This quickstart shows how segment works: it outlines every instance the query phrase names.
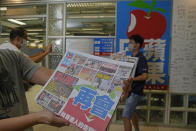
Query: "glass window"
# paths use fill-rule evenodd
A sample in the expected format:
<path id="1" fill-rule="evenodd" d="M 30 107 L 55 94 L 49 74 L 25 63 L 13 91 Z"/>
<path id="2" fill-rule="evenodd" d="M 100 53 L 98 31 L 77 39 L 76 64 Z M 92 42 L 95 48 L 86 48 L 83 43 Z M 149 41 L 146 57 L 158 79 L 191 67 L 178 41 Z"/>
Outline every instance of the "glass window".
<path id="1" fill-rule="evenodd" d="M 148 121 L 147 120 L 147 110 L 141 109 L 137 109 L 136 112 L 139 118 L 139 121 L 144 122 Z"/>
<path id="2" fill-rule="evenodd" d="M 147 106 L 147 104 L 148 94 L 145 93 L 141 98 L 138 104 L 138 106 Z"/>
<path id="3" fill-rule="evenodd" d="M 31 17 L 27 18 L 20 18 L 14 19 L 24 23 L 25 23 L 24 25 L 20 25 L 16 23 L 12 22 L 5 18 L 1 20 L 2 28 L 2 32 L 0 42 L 1 44 L 5 42 L 5 41 L 9 41 L 9 35 L 12 28 L 17 27 L 19 26 L 24 28 L 27 32 L 28 36 L 28 39 L 27 44 L 23 45 L 25 44 L 22 45 L 21 50 L 23 52 L 30 56 L 31 56 L 38 53 L 42 51 L 46 44 L 45 35 L 46 37 L 46 30 L 45 32 L 46 26 L 46 20 L 43 16 L 43 18 Z M 44 61 L 42 61 L 42 64 L 44 64 Z"/>
<path id="4" fill-rule="evenodd" d="M 151 110 L 150 113 L 150 122 L 153 123 L 163 123 L 164 117 L 165 112 L 164 114 L 165 111 L 157 110 L 156 110 Z"/>
<path id="5" fill-rule="evenodd" d="M 66 35 L 77 36 L 115 36 L 115 7 L 116 3 L 114 2 L 105 2 L 99 3 L 89 2 L 87 3 L 83 2 L 81 3 L 68 3 L 66 6 Z"/>
<path id="6" fill-rule="evenodd" d="M 25 23 L 27 24 L 23 26 L 26 31 L 27 31 L 28 37 L 27 45 L 23 45 L 21 49 L 22 51 L 28 53 L 26 54 L 31 55 L 36 54 L 31 51 L 36 50 L 40 50 L 40 51 L 44 48 L 46 44 L 45 42 L 46 30 L 45 32 L 46 26 L 46 19 L 44 18 L 26 18 L 24 19 L 17 19 Z"/>
<path id="7" fill-rule="evenodd" d="M 2 27 L 0 37 L 0 44 L 4 43 L 5 41 L 9 41 L 9 34 L 11 30 L 12 29 L 4 25 L 4 23 L 2 23 L 3 19 L 0 24 L 1 24 L 1 29 Z"/>
<path id="8" fill-rule="evenodd" d="M 189 108 L 196 108 L 196 96 L 189 96 L 189 100 L 188 104 Z"/>
<path id="9" fill-rule="evenodd" d="M 196 112 L 188 112 L 188 124 L 192 125 L 196 125 Z"/>
<path id="10" fill-rule="evenodd" d="M 63 25 L 63 21 L 61 20 L 50 20 L 49 22 L 49 26 L 48 35 L 51 36 L 62 36 L 63 34 L 63 27 L 62 29 Z"/>
<path id="11" fill-rule="evenodd" d="M 122 108 L 118 108 L 116 112 L 116 120 L 118 121 L 122 121 L 122 117 L 123 109 Z"/>
<path id="12" fill-rule="evenodd" d="M 184 123 L 184 112 L 180 111 L 171 111 L 170 114 L 170 118 L 169 122 L 172 124 L 179 124 Z"/>
<path id="13" fill-rule="evenodd" d="M 42 5 L 28 5 L 12 6 L 5 7 L 3 8 L 5 9 L 0 11 L 0 16 L 15 16 L 30 15 L 42 15 L 46 14 L 46 5 L 44 4 L 40 4 Z"/>
<path id="14" fill-rule="evenodd" d="M 63 36 L 63 14 L 64 14 L 63 12 L 64 4 L 50 4 L 49 7 L 49 20 L 48 27 L 49 25 L 48 34 L 50 36 Z"/>
<path id="15" fill-rule="evenodd" d="M 50 4 L 49 7 L 49 19 L 62 19 L 63 17 L 63 5 L 65 4 Z"/>
<path id="16" fill-rule="evenodd" d="M 28 37 L 28 44 L 26 45 L 25 46 L 33 48 L 39 48 L 39 49 L 44 47 L 43 44 L 45 44 L 45 40 L 46 32 L 45 34 L 46 24 L 46 20 L 43 16 L 43 18 L 37 18 L 34 17 L 30 18 L 21 18 L 13 19 L 24 23 L 24 25 L 21 25 L 17 23 L 10 21 L 7 19 L 2 19 L 1 21 L 2 27 L 2 31 L 1 38 L 9 40 L 9 34 L 12 28 L 18 27 L 18 26 L 22 27 L 27 31 Z"/>
<path id="17" fill-rule="evenodd" d="M 183 95 L 171 95 L 171 107 L 183 107 L 184 97 Z"/>
<path id="18" fill-rule="evenodd" d="M 49 39 L 49 43 L 53 44 L 52 45 L 52 53 L 56 53 L 55 54 L 59 53 L 63 53 L 63 39 Z"/>
<path id="19" fill-rule="evenodd" d="M 121 101 L 123 102 L 119 102 L 119 105 L 125 105 L 126 103 L 126 101 Z"/>
<path id="20" fill-rule="evenodd" d="M 164 94 L 157 93 L 155 94 L 151 94 L 151 100 L 150 98 L 151 102 L 151 106 L 154 106 L 165 107 L 166 97 L 165 99 L 166 95 Z"/>
<path id="21" fill-rule="evenodd" d="M 48 60 L 49 61 L 48 64 L 49 69 L 56 69 L 63 56 L 61 55 L 49 55 Z"/>

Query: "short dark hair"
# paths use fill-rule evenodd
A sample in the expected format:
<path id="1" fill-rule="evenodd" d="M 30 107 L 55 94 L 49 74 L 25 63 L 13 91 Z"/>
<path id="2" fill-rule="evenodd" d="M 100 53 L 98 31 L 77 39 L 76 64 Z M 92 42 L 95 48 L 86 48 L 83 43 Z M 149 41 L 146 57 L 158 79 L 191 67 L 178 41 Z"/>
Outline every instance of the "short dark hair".
<path id="1" fill-rule="evenodd" d="M 140 48 L 141 48 L 143 43 L 144 43 L 144 38 L 137 34 L 133 35 L 132 34 L 129 38 L 130 40 L 134 40 L 135 42 L 140 44 Z"/>
<path id="2" fill-rule="evenodd" d="M 10 40 L 12 41 L 18 36 L 23 38 L 26 39 L 25 33 L 26 31 L 24 28 L 20 27 L 15 27 L 17 28 L 13 28 L 10 33 Z"/>

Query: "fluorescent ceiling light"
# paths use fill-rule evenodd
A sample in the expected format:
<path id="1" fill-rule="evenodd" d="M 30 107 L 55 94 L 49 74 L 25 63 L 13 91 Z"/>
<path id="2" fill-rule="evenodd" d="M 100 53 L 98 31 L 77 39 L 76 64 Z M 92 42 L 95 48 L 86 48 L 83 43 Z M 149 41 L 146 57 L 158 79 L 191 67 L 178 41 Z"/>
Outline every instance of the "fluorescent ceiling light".
<path id="1" fill-rule="evenodd" d="M 0 7 L 0 11 L 6 11 L 7 9 L 7 7 Z"/>
<path id="2" fill-rule="evenodd" d="M 1 33 L 1 35 L 8 36 L 10 34 L 8 33 Z"/>
<path id="3" fill-rule="evenodd" d="M 43 48 L 43 44 L 38 44 L 38 48 Z"/>
<path id="4" fill-rule="evenodd" d="M 35 34 L 33 31 L 32 33 L 28 33 L 28 35 L 37 35 L 40 34 L 35 32 Z"/>
<path id="5" fill-rule="evenodd" d="M 43 35 L 36 35 L 36 38 L 42 38 L 46 36 Z M 29 34 L 29 33 L 28 32 L 28 34 Z"/>
<path id="6" fill-rule="evenodd" d="M 36 43 L 30 43 L 30 47 L 36 47 Z"/>
<path id="7" fill-rule="evenodd" d="M 11 23 L 7 21 L 0 21 L 0 22 L 2 25 L 3 26 L 9 27 L 12 28 L 18 27 L 18 25 L 16 24 Z"/>
<path id="8" fill-rule="evenodd" d="M 20 19 L 17 18 L 16 20 L 39 20 L 41 18 L 18 18 Z"/>
<path id="9" fill-rule="evenodd" d="M 40 42 L 40 40 L 36 40 L 33 42 L 38 43 Z"/>
<path id="10" fill-rule="evenodd" d="M 26 25 L 26 23 L 13 19 L 8 19 L 8 21 L 21 25 Z"/>
<path id="11" fill-rule="evenodd" d="M 82 28 L 83 31 L 102 31 L 104 29 L 100 28 Z"/>
<path id="12" fill-rule="evenodd" d="M 90 19 L 90 18 L 94 19 L 97 18 L 95 19 L 102 18 L 115 18 L 115 15 L 100 15 L 98 14 L 94 15 L 96 14 L 92 15 L 85 15 L 81 14 L 83 15 L 71 15 L 67 17 L 70 19 L 80 19 L 78 18 L 83 19 Z"/>

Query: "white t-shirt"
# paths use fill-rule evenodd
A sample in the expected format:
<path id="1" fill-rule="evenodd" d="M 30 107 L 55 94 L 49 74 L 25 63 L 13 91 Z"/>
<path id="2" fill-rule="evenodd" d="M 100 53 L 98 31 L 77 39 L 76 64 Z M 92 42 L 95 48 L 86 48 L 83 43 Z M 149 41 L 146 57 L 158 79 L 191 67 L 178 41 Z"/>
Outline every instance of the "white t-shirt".
<path id="1" fill-rule="evenodd" d="M 7 42 L 4 43 L 0 45 L 0 49 L 7 49 L 11 50 L 22 53 L 24 55 L 27 57 L 28 57 L 28 55 L 22 52 L 14 45 L 7 41 Z"/>
<path id="2" fill-rule="evenodd" d="M 21 52 L 17 47 L 9 42 L 6 42 L 0 45 L 0 49 L 8 49 L 13 50 L 19 52 Z"/>

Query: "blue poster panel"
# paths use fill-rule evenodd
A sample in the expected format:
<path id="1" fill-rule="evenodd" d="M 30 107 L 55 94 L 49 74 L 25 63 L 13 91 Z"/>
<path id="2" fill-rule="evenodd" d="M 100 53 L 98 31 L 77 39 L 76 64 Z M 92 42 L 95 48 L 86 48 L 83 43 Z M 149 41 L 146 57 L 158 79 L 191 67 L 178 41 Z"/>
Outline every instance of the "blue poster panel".
<path id="1" fill-rule="evenodd" d="M 128 39 L 132 34 L 138 34 L 142 36 L 145 40 L 141 50 L 147 59 L 149 68 L 149 79 L 147 80 L 146 89 L 167 90 L 168 88 L 168 75 L 169 57 L 170 35 L 171 13 L 171 7 L 172 3 L 171 0 L 137 0 L 133 1 L 121 1 L 117 2 L 117 30 L 116 37 L 117 35 L 116 44 L 116 52 L 126 50 L 129 42 Z"/>
<path id="2" fill-rule="evenodd" d="M 112 38 L 94 38 L 94 55 L 99 56 L 109 56 L 113 53 L 114 49 L 114 39 Z"/>

